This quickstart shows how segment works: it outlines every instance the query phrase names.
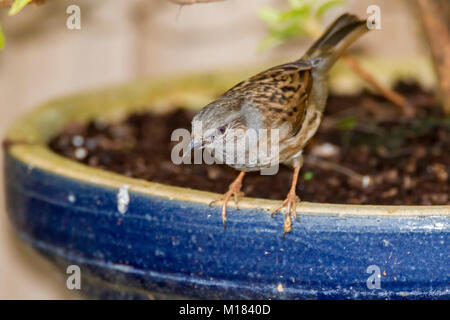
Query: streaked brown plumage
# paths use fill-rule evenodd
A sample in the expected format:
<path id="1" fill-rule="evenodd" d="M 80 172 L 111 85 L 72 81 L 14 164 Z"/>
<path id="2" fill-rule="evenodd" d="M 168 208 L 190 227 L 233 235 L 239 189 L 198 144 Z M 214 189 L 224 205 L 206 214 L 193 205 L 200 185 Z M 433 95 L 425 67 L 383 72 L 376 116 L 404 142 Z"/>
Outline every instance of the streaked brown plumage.
<path id="1" fill-rule="evenodd" d="M 294 167 L 294 174 L 291 189 L 282 205 L 271 212 L 275 213 L 287 205 L 284 227 L 284 233 L 290 232 L 292 215 L 296 216 L 295 206 L 298 199 L 295 192 L 299 171 L 303 163 L 302 150 L 317 130 L 320 124 L 328 95 L 327 86 L 327 72 L 348 46 L 368 30 L 365 22 L 350 14 L 344 14 L 337 19 L 312 46 L 302 58 L 293 62 L 274 67 L 249 78 L 234 86 L 217 99 L 203 108 L 193 119 L 193 125 L 201 123 L 203 130 L 200 136 L 193 132 L 191 147 L 213 149 L 217 141 L 228 141 L 230 129 L 242 129 L 245 133 L 253 129 L 276 129 L 279 133 L 279 149 L 277 162 Z M 267 162 L 246 163 L 226 163 L 241 172 L 236 180 L 231 184 L 228 192 L 219 200 L 223 200 L 222 215 L 224 226 L 226 221 L 226 208 L 229 200 L 233 195 L 236 202 L 239 194 L 245 172 L 260 170 L 268 166 Z M 214 157 L 223 159 L 230 153 L 227 148 L 214 149 L 217 153 Z M 246 149 L 247 153 L 252 151 Z"/>
<path id="2" fill-rule="evenodd" d="M 290 63 L 274 67 L 250 78 L 238 84 L 225 93 L 224 96 L 239 99 L 244 95 L 247 102 L 258 106 L 259 110 L 265 114 L 263 126 L 267 128 L 276 128 L 284 122 L 289 122 L 295 130 L 303 121 L 308 98 L 312 86 L 310 65 L 301 61 L 294 63 Z"/>

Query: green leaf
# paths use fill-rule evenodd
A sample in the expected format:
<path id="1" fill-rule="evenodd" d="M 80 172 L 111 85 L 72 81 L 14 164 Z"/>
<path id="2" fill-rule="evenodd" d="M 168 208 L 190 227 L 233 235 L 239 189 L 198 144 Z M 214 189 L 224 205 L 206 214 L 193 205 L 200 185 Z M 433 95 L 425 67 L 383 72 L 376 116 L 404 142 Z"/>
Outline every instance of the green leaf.
<path id="1" fill-rule="evenodd" d="M 280 15 L 278 11 L 274 9 L 270 8 L 260 8 L 262 9 L 258 10 L 258 16 L 264 21 L 270 25 L 274 25 L 278 23 L 280 19 Z"/>
<path id="2" fill-rule="evenodd" d="M 301 23 L 303 19 L 307 18 L 308 14 L 309 16 L 311 12 L 311 7 L 307 6 L 303 6 L 305 7 L 293 9 L 285 11 L 280 14 L 280 21 L 289 21 L 292 23 Z"/>
<path id="3" fill-rule="evenodd" d="M 296 8 L 302 7 L 305 3 L 305 0 L 289 0 L 289 3 L 291 7 Z"/>
<path id="4" fill-rule="evenodd" d="M 304 35 L 306 31 L 298 25 L 294 24 L 295 25 L 289 25 L 281 29 L 270 29 L 268 35 L 260 44 L 259 49 L 262 50 L 277 46 L 283 43 L 288 39 L 295 37 Z"/>
<path id="5" fill-rule="evenodd" d="M 0 25 L 0 50 L 2 50 L 3 49 L 5 40 L 3 31 Z"/>
<path id="6" fill-rule="evenodd" d="M 258 50 L 262 51 L 279 45 L 284 41 L 282 39 L 274 36 L 269 35 L 260 42 Z"/>
<path id="7" fill-rule="evenodd" d="M 314 175 L 314 173 L 310 171 L 306 172 L 305 172 L 304 176 L 304 180 L 307 181 L 312 179 Z"/>
<path id="8" fill-rule="evenodd" d="M 322 17 L 327 11 L 333 7 L 343 5 L 345 2 L 345 0 L 331 0 L 325 2 L 318 7 L 316 11 L 316 17 Z"/>
<path id="9" fill-rule="evenodd" d="M 341 130 L 348 130 L 348 131 L 352 130 L 356 127 L 357 123 L 357 120 L 353 117 L 348 117 L 339 121 L 336 125 L 337 128 Z"/>
<path id="10" fill-rule="evenodd" d="M 28 3 L 32 1 L 33 0 L 14 0 L 14 1 L 10 9 L 8 14 L 11 16 L 16 14 L 24 8 Z"/>
<path id="11" fill-rule="evenodd" d="M 268 36 L 260 43 L 260 49 L 265 49 L 269 47 L 273 47 L 281 44 L 290 38 L 303 36 L 308 34 L 307 26 L 309 26 L 311 20 L 318 20 L 318 17 L 322 15 L 332 7 L 343 4 L 345 0 L 327 0 L 323 1 L 319 0 L 289 0 L 290 8 L 284 11 L 280 11 L 272 8 L 264 8 L 258 11 L 259 17 L 269 25 L 269 29 Z"/>

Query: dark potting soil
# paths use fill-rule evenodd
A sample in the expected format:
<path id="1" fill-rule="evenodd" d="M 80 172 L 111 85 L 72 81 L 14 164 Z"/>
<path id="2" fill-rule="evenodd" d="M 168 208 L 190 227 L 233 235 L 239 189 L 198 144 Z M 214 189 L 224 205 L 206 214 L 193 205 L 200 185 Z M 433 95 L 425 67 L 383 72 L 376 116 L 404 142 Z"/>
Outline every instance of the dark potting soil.
<path id="1" fill-rule="evenodd" d="M 382 97 L 366 92 L 356 95 L 331 95 L 321 127 L 305 151 L 306 161 L 301 173 L 297 191 L 301 199 L 305 201 L 356 204 L 430 205 L 435 204 L 450 204 L 450 117 L 445 117 L 430 92 L 426 92 L 416 84 L 398 83 L 395 89 L 406 97 L 415 107 L 416 115 L 412 118 L 405 118 L 397 107 L 385 101 Z M 162 115 L 147 113 L 131 114 L 125 121 L 110 124 L 97 121 L 84 125 L 73 123 L 50 141 L 51 149 L 64 156 L 88 165 L 132 177 L 156 182 L 202 190 L 224 193 L 237 175 L 237 171 L 225 165 L 174 165 L 171 160 L 171 151 L 176 142 L 171 142 L 171 132 L 179 127 L 189 129 L 194 112 L 179 110 Z M 278 174 L 274 176 L 263 176 L 258 173 L 250 173 L 245 177 L 243 189 L 246 196 L 276 199 L 284 199 L 290 187 L 292 170 L 281 165 Z"/>

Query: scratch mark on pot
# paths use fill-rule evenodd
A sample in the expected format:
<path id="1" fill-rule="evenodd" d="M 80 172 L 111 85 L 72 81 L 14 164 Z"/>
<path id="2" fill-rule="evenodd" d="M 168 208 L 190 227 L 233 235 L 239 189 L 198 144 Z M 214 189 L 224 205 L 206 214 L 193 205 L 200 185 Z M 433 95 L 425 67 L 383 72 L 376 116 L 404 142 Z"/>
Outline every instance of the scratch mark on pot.
<path id="1" fill-rule="evenodd" d="M 440 230 L 442 230 L 444 228 L 444 224 L 439 222 L 438 222 L 434 224 L 435 229 Z"/>
<path id="2" fill-rule="evenodd" d="M 155 256 L 160 257 L 164 257 L 166 256 L 165 252 L 159 249 L 156 249 L 155 252 Z"/>
<path id="3" fill-rule="evenodd" d="M 74 203 L 76 200 L 76 199 L 75 195 L 71 193 L 72 194 L 69 194 L 67 198 L 70 203 Z"/>
<path id="4" fill-rule="evenodd" d="M 117 208 L 120 213 L 125 214 L 127 211 L 130 200 L 128 189 L 129 189 L 129 185 L 123 185 L 119 190 L 119 191 L 117 194 Z"/>

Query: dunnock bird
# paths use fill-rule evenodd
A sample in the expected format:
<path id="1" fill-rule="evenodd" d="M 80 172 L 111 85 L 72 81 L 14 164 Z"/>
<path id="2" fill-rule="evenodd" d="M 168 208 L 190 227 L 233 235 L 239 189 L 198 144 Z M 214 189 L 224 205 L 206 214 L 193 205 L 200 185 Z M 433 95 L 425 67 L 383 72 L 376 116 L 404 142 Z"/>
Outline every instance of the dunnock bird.
<path id="1" fill-rule="evenodd" d="M 230 140 L 231 132 L 241 132 L 240 140 L 252 129 L 258 133 L 261 129 L 278 130 L 278 153 L 275 158 L 273 154 L 263 161 L 238 163 L 231 161 L 225 162 L 241 172 L 223 196 L 212 203 L 223 200 L 222 217 L 225 228 L 227 203 L 232 196 L 237 204 L 245 172 L 260 170 L 273 164 L 273 159 L 280 163 L 293 167 L 293 177 L 290 191 L 282 204 L 270 211 L 274 214 L 287 206 L 284 224 L 284 234 L 291 231 L 292 216 L 296 219 L 296 202 L 301 200 L 296 196 L 296 187 L 300 169 L 303 163 L 302 151 L 320 125 L 328 94 L 327 83 L 327 73 L 346 48 L 368 30 L 365 22 L 350 14 L 344 14 L 336 20 L 299 60 L 271 68 L 237 84 L 197 113 L 192 122 L 193 128 L 200 123 L 202 129 L 200 133 L 193 131 L 189 152 L 193 149 L 214 149 L 213 157 L 222 161 L 230 153 L 223 143 Z M 253 151 L 245 146 L 246 157 Z M 222 144 L 216 147 L 219 140 Z"/>

